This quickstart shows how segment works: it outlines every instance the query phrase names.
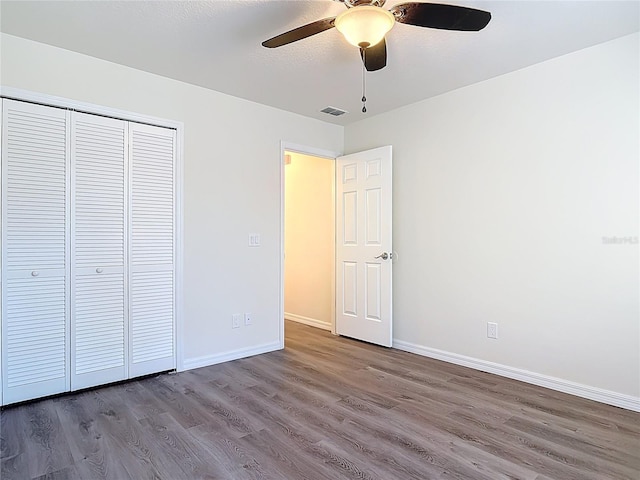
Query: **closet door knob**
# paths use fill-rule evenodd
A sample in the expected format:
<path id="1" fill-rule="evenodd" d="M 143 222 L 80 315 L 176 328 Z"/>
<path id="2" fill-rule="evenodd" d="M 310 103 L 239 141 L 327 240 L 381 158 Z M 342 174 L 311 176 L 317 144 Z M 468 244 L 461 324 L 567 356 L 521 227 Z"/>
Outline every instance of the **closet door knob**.
<path id="1" fill-rule="evenodd" d="M 31 272 L 31 274 L 33 277 L 37 277 L 39 274 L 39 272 L 34 270 L 34 271 Z"/>
<path id="2" fill-rule="evenodd" d="M 96 273 L 98 273 L 98 274 L 103 272 L 103 268 L 99 267 L 97 268 L 96 269 Z"/>

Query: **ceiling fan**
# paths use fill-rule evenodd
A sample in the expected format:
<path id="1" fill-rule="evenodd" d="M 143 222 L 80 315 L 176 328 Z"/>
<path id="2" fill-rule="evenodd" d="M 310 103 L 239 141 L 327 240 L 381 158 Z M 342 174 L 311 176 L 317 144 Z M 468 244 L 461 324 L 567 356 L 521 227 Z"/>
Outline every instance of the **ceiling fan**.
<path id="1" fill-rule="evenodd" d="M 387 62 L 385 35 L 393 27 L 396 22 L 428 28 L 464 31 L 479 31 L 489 23 L 491 16 L 490 12 L 460 6 L 430 3 L 411 2 L 395 5 L 389 11 L 382 8 L 387 0 L 335 0 L 345 4 L 348 10 L 335 17 L 325 18 L 299 27 L 281 34 L 262 42 L 263 47 L 274 48 L 295 42 L 335 27 L 343 34 L 348 42 L 359 48 L 362 60 L 367 71 L 375 71 L 384 68 Z"/>

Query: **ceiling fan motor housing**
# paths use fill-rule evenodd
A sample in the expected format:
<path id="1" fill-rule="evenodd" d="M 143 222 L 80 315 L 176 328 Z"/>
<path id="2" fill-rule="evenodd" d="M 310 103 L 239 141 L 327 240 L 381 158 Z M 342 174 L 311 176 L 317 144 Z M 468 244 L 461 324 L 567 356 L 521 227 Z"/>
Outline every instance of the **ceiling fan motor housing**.
<path id="1" fill-rule="evenodd" d="M 337 0 L 345 4 L 348 8 L 365 5 L 372 6 L 382 7 L 386 2 L 386 0 Z"/>

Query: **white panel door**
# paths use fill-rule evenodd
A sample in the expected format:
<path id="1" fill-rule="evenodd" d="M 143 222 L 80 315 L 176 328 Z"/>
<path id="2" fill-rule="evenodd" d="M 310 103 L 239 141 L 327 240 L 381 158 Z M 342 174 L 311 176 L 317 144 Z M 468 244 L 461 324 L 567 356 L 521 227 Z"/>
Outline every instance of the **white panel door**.
<path id="1" fill-rule="evenodd" d="M 130 123 L 130 200 L 131 222 L 130 275 L 130 376 L 133 377 L 176 368 L 175 342 L 175 186 L 175 169 L 176 137 L 175 130 Z"/>
<path id="2" fill-rule="evenodd" d="M 389 347 L 392 343 L 392 147 L 386 146 L 337 158 L 336 183 L 336 330 L 338 334 Z"/>
<path id="3" fill-rule="evenodd" d="M 127 122 L 88 114 L 74 113 L 72 117 L 72 257 L 72 283 L 71 388 L 74 390 L 125 379 L 129 376 L 127 370 L 128 338 L 125 262 L 127 223 L 125 203 L 126 193 Z"/>
<path id="4" fill-rule="evenodd" d="M 68 296 L 69 275 L 68 168 L 69 146 L 68 133 L 69 113 L 64 110 L 4 99 L 3 104 L 2 141 L 2 269 L 4 276 L 2 287 L 2 381 L 3 405 L 69 390 L 69 327 Z"/>

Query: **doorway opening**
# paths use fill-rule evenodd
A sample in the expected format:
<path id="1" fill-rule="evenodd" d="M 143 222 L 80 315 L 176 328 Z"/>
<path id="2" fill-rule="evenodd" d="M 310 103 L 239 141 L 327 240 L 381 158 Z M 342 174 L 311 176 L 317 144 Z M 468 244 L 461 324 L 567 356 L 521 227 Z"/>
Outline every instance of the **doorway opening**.
<path id="1" fill-rule="evenodd" d="M 285 149 L 283 155 L 283 319 L 292 321 L 335 332 L 335 157 L 331 156 Z"/>
<path id="2" fill-rule="evenodd" d="M 392 145 L 385 146 L 341 156 L 306 149 L 294 148 L 283 143 L 281 147 L 281 205 L 280 344 L 284 349 L 284 320 L 287 315 L 293 320 L 328 329 L 333 333 L 388 347 L 392 346 L 392 263 L 398 257 L 392 246 Z M 333 180 L 330 199 L 333 218 L 326 228 L 320 227 L 319 214 L 305 212 L 294 219 L 286 219 L 286 203 L 298 208 L 306 201 L 286 197 L 286 171 L 296 159 L 295 153 L 332 160 L 330 175 Z M 307 301 L 297 302 L 306 308 L 321 297 L 319 288 L 324 286 L 311 276 L 307 261 L 321 256 L 320 251 L 327 246 L 333 247 L 333 252 L 326 257 L 333 260 L 329 264 L 330 271 L 331 321 L 327 321 L 293 311 L 295 307 L 287 300 L 285 309 L 285 287 L 297 287 L 303 283 Z M 287 239 L 286 230 L 291 226 L 308 234 L 294 254 L 291 237 Z M 320 194 L 315 191 L 320 175 L 312 175 L 303 190 L 312 193 L 311 201 L 316 202 Z M 285 260 L 304 276 L 296 278 L 293 272 L 286 273 Z M 323 233 L 331 232 L 323 241 L 317 242 Z"/>

